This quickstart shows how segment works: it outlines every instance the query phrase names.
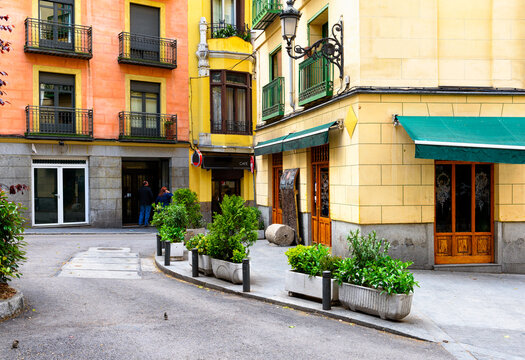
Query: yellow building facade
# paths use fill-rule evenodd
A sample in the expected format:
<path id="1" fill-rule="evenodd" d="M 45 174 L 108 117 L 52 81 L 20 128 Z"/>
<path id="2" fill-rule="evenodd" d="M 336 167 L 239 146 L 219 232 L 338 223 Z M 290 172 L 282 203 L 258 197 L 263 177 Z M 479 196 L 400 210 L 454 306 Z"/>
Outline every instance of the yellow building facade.
<path id="1" fill-rule="evenodd" d="M 525 53 L 523 45 L 525 28 L 520 20 L 525 14 L 521 1 L 379 0 L 296 0 L 293 6 L 302 13 L 296 33 L 295 44 L 305 47 L 326 36 L 333 36 L 332 27 L 341 20 L 344 27 L 344 69 L 341 80 L 338 68 L 312 56 L 290 62 L 278 17 L 258 27 L 262 30 L 256 40 L 258 85 L 258 107 L 255 149 L 257 168 L 257 204 L 269 222 L 279 222 L 279 174 L 288 169 L 299 169 L 298 192 L 300 236 L 307 243 L 329 244 L 336 255 L 346 255 L 348 231 L 358 229 L 365 233 L 375 230 L 392 243 L 391 255 L 413 261 L 418 268 L 451 268 L 525 273 L 525 247 L 522 234 L 525 227 L 525 171 L 519 140 L 513 146 L 508 138 L 493 136 L 498 145 L 486 141 L 506 125 L 510 134 L 520 134 L 520 118 L 525 119 Z M 278 13 L 285 5 L 271 3 L 264 11 Z M 439 144 L 428 140 L 434 135 L 443 138 Z M 325 132 L 326 140 L 319 140 L 318 134 Z M 483 137 L 470 129 L 481 129 Z M 265 18 L 259 14 L 253 14 L 254 19 Z M 419 129 L 438 129 L 435 133 Z M 459 125 L 454 131 L 451 123 Z"/>
<path id="2" fill-rule="evenodd" d="M 253 152 L 253 132 L 256 122 L 256 83 L 253 50 L 250 31 L 251 15 L 251 2 L 242 0 L 208 0 L 204 1 L 192 1 L 188 8 L 188 27 L 190 103 L 190 188 L 198 193 L 205 219 L 210 222 L 213 212 L 220 211 L 219 205 L 224 195 L 236 194 L 242 196 L 250 205 L 254 204 L 254 178 L 250 169 Z M 199 165 L 199 152 L 203 157 Z M 194 165 L 192 159 L 196 160 Z"/>

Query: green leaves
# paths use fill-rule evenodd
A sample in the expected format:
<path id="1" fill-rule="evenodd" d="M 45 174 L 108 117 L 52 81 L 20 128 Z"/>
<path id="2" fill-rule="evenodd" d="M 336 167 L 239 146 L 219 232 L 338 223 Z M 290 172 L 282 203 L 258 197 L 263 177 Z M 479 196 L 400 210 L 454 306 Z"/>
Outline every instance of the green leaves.
<path id="1" fill-rule="evenodd" d="M 307 246 L 299 245 L 294 248 L 289 249 L 285 254 L 288 258 L 288 262 L 294 271 L 307 274 L 311 276 L 321 276 L 323 271 L 330 271 L 333 273 L 337 268 L 338 264 L 342 259 L 338 257 L 333 257 L 330 253 L 330 248 L 320 244 L 312 246 Z"/>
<path id="2" fill-rule="evenodd" d="M 206 255 L 209 241 L 207 237 L 203 234 L 198 234 L 186 241 L 186 248 L 190 251 L 195 248 L 197 248 L 199 254 L 204 255 Z"/>
<path id="3" fill-rule="evenodd" d="M 159 230 L 159 234 L 161 237 L 162 241 L 167 242 L 176 243 L 183 242 L 184 240 L 185 233 L 185 229 L 177 227 L 171 226 L 165 224 L 161 226 Z"/>
<path id="4" fill-rule="evenodd" d="M 21 216 L 20 211 L 25 209 L 20 205 L 8 201 L 7 195 L 0 189 L 0 283 L 5 283 L 13 278 L 18 278 L 22 275 L 19 271 L 19 267 L 22 262 L 26 260 L 24 248 L 26 244 L 22 235 L 24 230 L 23 226 L 25 219 Z"/>
<path id="5" fill-rule="evenodd" d="M 185 208 L 188 218 L 188 226 L 191 228 L 199 228 L 202 223 L 202 213 L 201 213 L 199 200 L 197 194 L 189 189 L 177 189 L 173 194 L 173 203 L 181 205 Z"/>
<path id="6" fill-rule="evenodd" d="M 152 221 L 152 224 L 160 228 L 164 225 L 169 226 L 167 227 L 186 229 L 188 225 L 188 214 L 184 205 L 173 203 L 169 205 L 164 207 L 158 203 L 154 209 L 154 213 Z"/>

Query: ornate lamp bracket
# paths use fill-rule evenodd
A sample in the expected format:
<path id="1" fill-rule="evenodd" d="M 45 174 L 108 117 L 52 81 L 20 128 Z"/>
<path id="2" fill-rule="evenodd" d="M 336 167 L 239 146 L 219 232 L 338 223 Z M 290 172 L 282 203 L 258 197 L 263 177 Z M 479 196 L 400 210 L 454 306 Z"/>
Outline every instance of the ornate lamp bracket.
<path id="1" fill-rule="evenodd" d="M 321 39 L 317 41 L 309 47 L 304 48 L 299 45 L 292 46 L 291 40 L 288 40 L 286 49 L 290 57 L 294 59 L 300 59 L 306 56 L 315 59 L 323 57 L 338 68 L 340 73 L 339 78 L 343 81 L 344 73 L 344 68 L 343 31 L 343 22 L 341 17 L 339 22 L 333 25 L 332 30 L 332 36 Z"/>

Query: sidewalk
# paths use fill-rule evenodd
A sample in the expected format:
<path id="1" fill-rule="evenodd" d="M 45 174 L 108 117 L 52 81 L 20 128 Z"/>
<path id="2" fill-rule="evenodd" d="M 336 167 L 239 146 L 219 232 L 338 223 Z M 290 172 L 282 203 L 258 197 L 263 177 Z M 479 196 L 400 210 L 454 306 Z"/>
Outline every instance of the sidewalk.
<path id="1" fill-rule="evenodd" d="M 26 228 L 24 232 L 25 235 L 74 235 L 97 234 L 152 234 L 158 232 L 154 226 L 144 227 L 133 226 L 120 228 L 96 228 L 88 226 L 79 226 L 77 227 L 48 227 Z"/>
<path id="2" fill-rule="evenodd" d="M 236 285 L 211 277 L 201 275 L 197 278 L 191 278 L 191 267 L 187 261 L 172 261 L 170 266 L 164 267 L 164 257 L 156 257 L 157 266 L 164 272 L 173 276 L 199 285 L 317 314 L 423 340 L 442 343 L 445 349 L 459 359 L 523 359 L 525 352 L 525 276 L 520 275 L 422 271 L 413 271 L 422 288 L 417 288 L 414 295 L 411 314 L 400 322 L 394 322 L 383 320 L 377 317 L 351 311 L 339 306 L 332 307 L 331 311 L 323 311 L 321 303 L 288 296 L 284 288 L 284 273 L 289 267 L 284 252 L 288 249 L 271 245 L 265 240 L 259 240 L 250 250 L 251 293 L 242 293 L 242 285 Z"/>

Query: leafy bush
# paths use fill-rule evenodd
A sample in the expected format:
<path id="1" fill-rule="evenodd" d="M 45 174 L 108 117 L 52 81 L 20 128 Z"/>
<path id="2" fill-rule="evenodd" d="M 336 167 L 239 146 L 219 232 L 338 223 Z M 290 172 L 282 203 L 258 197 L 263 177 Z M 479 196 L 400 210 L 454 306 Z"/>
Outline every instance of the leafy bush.
<path id="1" fill-rule="evenodd" d="M 204 234 L 198 234 L 186 241 L 186 248 L 190 251 L 195 248 L 197 248 L 199 254 L 203 255 L 207 255 L 208 239 Z"/>
<path id="2" fill-rule="evenodd" d="M 182 242 L 184 241 L 185 229 L 166 225 L 162 225 L 159 230 L 159 235 L 161 236 L 161 240 L 165 242 L 177 243 Z"/>
<path id="3" fill-rule="evenodd" d="M 158 228 L 160 228 L 164 225 L 177 228 L 186 229 L 189 222 L 188 218 L 188 214 L 185 207 L 183 205 L 172 203 L 169 205 L 164 207 L 158 203 L 154 209 L 154 213 L 153 218 L 151 223 Z"/>
<path id="4" fill-rule="evenodd" d="M 400 260 L 391 258 L 387 253 L 390 245 L 385 239 L 377 240 L 375 231 L 365 236 L 359 235 L 359 231 L 349 233 L 348 240 L 350 251 L 352 256 L 343 260 L 338 264 L 334 276 L 340 284 L 344 282 L 356 285 L 368 287 L 381 290 L 381 293 L 394 294 L 408 294 L 414 291 L 414 287 L 419 286 L 412 274 L 408 269 L 412 262 L 403 262 Z"/>
<path id="5" fill-rule="evenodd" d="M 201 227 L 202 223 L 202 215 L 200 207 L 200 203 L 197 194 L 189 189 L 177 189 L 173 194 L 173 202 L 176 204 L 183 205 L 187 211 L 188 217 L 188 224 L 189 228 L 197 228 Z"/>
<path id="6" fill-rule="evenodd" d="M 234 26 L 230 24 L 226 24 L 223 28 L 220 28 L 213 32 L 212 37 L 213 38 L 226 38 L 234 36 L 237 36 L 248 42 L 252 41 L 251 40 L 251 34 L 249 30 L 249 29 L 245 32 L 238 31 Z"/>
<path id="7" fill-rule="evenodd" d="M 256 234 L 257 225 L 256 214 L 253 208 L 244 206 L 245 201 L 240 197 L 235 195 L 229 196 L 226 195 L 221 204 L 222 214 L 214 213 L 213 222 L 209 225 L 208 244 L 208 255 L 217 259 L 239 263 L 249 254 L 249 247 L 253 245 L 257 239 L 257 232 Z"/>
<path id="8" fill-rule="evenodd" d="M 8 201 L 7 195 L 0 189 L 0 283 L 6 283 L 13 278 L 20 278 L 21 274 L 19 270 L 20 264 L 26 260 L 24 248 L 26 244 L 22 235 L 24 230 L 23 225 L 25 219 L 21 216 L 20 211 L 25 209 L 18 204 Z"/>
<path id="9" fill-rule="evenodd" d="M 330 253 L 330 248 L 320 244 L 312 246 L 307 246 L 299 245 L 294 248 L 289 249 L 285 254 L 288 258 L 288 262 L 294 271 L 307 274 L 311 276 L 321 276 L 324 271 L 329 271 L 332 273 L 336 270 L 341 258 L 332 256 Z"/>

